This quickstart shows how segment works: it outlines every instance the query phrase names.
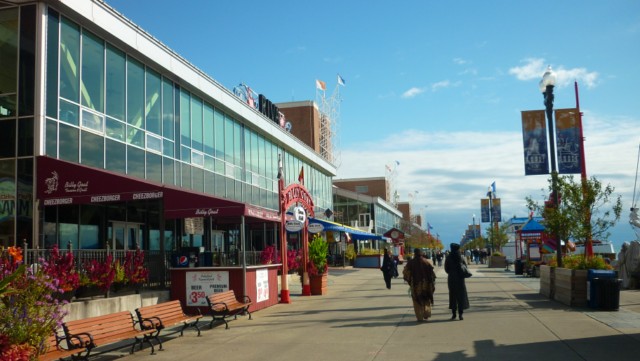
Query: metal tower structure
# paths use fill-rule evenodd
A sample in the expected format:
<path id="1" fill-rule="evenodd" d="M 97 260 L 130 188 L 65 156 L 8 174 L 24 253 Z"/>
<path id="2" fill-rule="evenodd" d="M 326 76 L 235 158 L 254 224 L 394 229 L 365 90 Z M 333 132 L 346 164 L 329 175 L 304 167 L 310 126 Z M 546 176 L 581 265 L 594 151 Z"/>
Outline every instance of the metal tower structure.
<path id="1" fill-rule="evenodd" d="M 322 81 L 316 80 L 316 103 L 319 107 L 320 119 L 320 137 L 319 141 L 320 147 L 320 155 L 325 159 L 339 168 L 340 160 L 338 148 L 338 129 L 340 113 L 340 108 L 342 100 L 340 92 L 340 87 L 344 86 L 344 80 L 338 75 L 338 81 L 332 93 L 328 98 L 326 92 L 326 83 Z"/>

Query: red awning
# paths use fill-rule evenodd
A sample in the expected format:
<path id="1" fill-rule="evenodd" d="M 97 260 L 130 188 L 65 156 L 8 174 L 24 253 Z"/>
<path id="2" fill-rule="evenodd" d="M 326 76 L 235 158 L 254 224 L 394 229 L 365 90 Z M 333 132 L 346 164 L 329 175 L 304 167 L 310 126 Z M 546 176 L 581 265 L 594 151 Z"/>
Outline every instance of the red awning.
<path id="1" fill-rule="evenodd" d="M 167 187 L 164 187 L 164 213 L 166 218 L 210 217 L 209 216 L 217 217 L 240 216 L 244 215 L 245 211 L 245 204 L 228 200 L 218 198 L 199 193 Z"/>
<path id="2" fill-rule="evenodd" d="M 163 186 L 151 182 L 138 180 L 105 170 L 100 170 L 81 165 L 44 156 L 37 156 L 37 196 L 44 206 L 71 204 L 101 203 L 163 198 Z"/>

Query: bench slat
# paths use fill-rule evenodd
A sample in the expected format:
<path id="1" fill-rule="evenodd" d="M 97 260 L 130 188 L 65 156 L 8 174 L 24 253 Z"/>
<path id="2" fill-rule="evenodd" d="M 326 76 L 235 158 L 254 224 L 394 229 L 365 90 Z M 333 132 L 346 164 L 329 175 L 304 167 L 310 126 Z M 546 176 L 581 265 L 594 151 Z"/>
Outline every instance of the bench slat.
<path id="1" fill-rule="evenodd" d="M 210 313 L 212 317 L 212 320 L 210 324 L 211 329 L 215 320 L 220 319 L 225 323 L 226 329 L 229 329 L 227 318 L 232 316 L 236 318 L 238 314 L 249 313 L 249 319 L 252 319 L 251 313 L 248 310 L 252 303 L 248 296 L 244 296 L 244 302 L 238 300 L 233 290 L 212 294 L 206 297 Z"/>

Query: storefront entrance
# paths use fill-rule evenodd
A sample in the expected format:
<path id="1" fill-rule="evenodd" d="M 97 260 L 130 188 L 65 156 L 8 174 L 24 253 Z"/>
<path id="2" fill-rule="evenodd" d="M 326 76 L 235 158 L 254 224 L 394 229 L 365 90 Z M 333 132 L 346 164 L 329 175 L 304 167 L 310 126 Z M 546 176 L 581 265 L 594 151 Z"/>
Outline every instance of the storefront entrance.
<path id="1" fill-rule="evenodd" d="M 141 226 L 141 224 L 135 223 L 112 221 L 110 220 L 108 229 L 109 245 L 111 249 L 118 250 L 132 250 L 136 249 L 136 246 L 141 246 L 143 237 Z"/>

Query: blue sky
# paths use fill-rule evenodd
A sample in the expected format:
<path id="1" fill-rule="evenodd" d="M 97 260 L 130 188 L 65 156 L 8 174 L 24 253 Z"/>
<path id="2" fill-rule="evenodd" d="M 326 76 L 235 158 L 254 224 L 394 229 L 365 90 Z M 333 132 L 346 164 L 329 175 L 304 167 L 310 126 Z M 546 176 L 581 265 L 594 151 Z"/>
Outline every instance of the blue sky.
<path id="1" fill-rule="evenodd" d="M 495 180 L 504 218 L 526 216 L 525 196 L 542 200 L 547 191 L 547 176 L 524 176 L 520 111 L 544 108 L 538 83 L 548 64 L 559 74 L 555 94 L 555 108 L 575 108 L 574 80 L 578 82 L 584 128 L 587 174 L 613 186 L 622 197 L 624 212 L 610 239 L 618 246 L 636 237 L 628 222 L 628 209 L 631 205 L 640 137 L 640 2 L 633 0 L 592 1 L 401 1 L 232 1 L 106 0 L 108 4 L 229 89 L 243 82 L 275 102 L 316 100 L 315 79 L 327 82 L 326 98 L 339 94 L 341 101 L 337 130 L 338 178 L 389 176 L 402 201 L 411 201 L 413 212 L 422 214 L 445 243 L 457 242 L 469 223 L 480 215 L 480 201 Z M 345 79 L 346 87 L 337 86 L 337 73 Z M 392 175 L 385 168 L 392 165 Z"/>

